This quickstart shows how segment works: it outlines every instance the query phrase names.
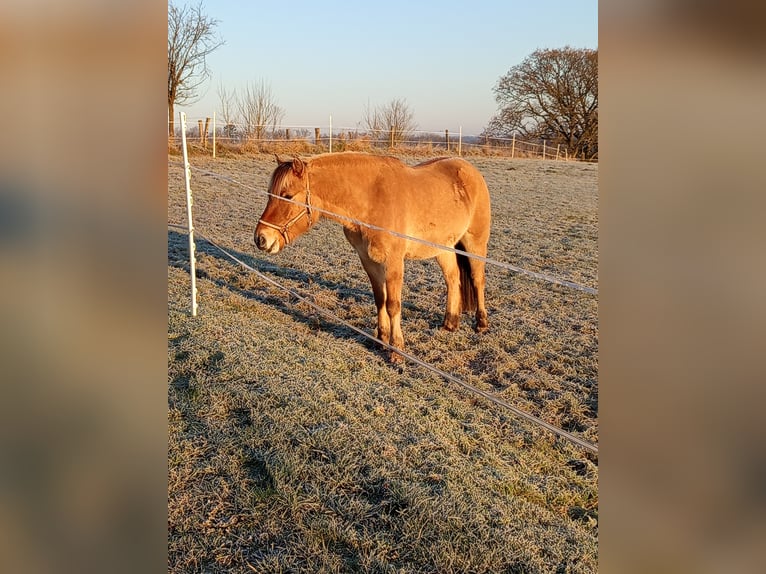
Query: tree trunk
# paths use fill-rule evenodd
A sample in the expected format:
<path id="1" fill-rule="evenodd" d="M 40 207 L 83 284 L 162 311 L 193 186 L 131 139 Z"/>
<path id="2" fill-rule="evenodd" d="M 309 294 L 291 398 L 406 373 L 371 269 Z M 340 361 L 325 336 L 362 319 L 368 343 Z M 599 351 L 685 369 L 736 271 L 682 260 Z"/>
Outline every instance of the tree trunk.
<path id="1" fill-rule="evenodd" d="M 168 103 L 169 117 L 168 138 L 170 142 L 174 141 L 174 125 L 175 127 L 174 118 L 174 103 L 171 101 Z"/>

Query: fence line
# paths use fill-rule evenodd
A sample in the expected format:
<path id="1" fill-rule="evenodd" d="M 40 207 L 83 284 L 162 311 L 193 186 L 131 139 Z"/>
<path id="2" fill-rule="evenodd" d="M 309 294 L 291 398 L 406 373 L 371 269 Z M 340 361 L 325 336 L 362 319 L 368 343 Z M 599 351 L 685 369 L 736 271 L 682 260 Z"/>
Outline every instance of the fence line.
<path id="1" fill-rule="evenodd" d="M 188 137 L 197 139 L 203 149 L 208 149 L 208 142 L 213 141 L 212 152 L 215 157 L 216 145 L 275 145 L 296 144 L 333 147 L 342 150 L 347 146 L 365 145 L 384 148 L 428 146 L 457 151 L 458 155 L 463 155 L 463 149 L 490 152 L 510 152 L 511 157 L 534 157 L 557 160 L 598 161 L 576 157 L 565 145 L 544 140 L 532 141 L 519 138 L 481 135 L 463 135 L 461 126 L 456 130 L 431 131 L 425 130 L 406 130 L 406 139 L 391 140 L 392 130 L 326 125 L 260 125 L 235 122 L 217 123 L 214 113 L 212 117 L 197 120 L 197 126 L 189 128 Z M 179 127 L 173 138 L 180 138 Z"/>
<path id="2" fill-rule="evenodd" d="M 344 220 L 353 224 L 365 227 L 375 231 L 385 232 L 400 238 L 483 261 L 483 262 L 520 274 L 550 283 L 559 285 L 593 295 L 598 295 L 597 289 L 579 284 L 575 282 L 557 278 L 549 275 L 524 269 L 514 265 L 491 258 L 485 257 L 449 246 L 438 244 L 419 238 L 381 227 L 336 213 L 318 208 L 312 205 L 310 210 Z M 196 172 L 225 181 L 266 196 L 275 197 L 287 202 L 306 208 L 308 204 L 288 198 L 279 196 L 246 184 L 228 176 L 224 176 L 211 171 L 191 166 Z"/>
<path id="3" fill-rule="evenodd" d="M 380 340 L 361 329 L 349 323 L 337 315 L 315 303 L 300 293 L 283 285 L 254 268 L 226 250 L 208 237 L 198 233 L 198 237 L 203 239 L 233 261 L 253 273 L 266 282 L 284 291 L 308 305 L 314 310 L 360 335 L 386 348 L 399 354 L 414 363 L 473 393 L 478 395 L 499 406 L 506 408 L 518 416 L 559 436 L 564 439 L 597 455 L 598 451 L 598 446 L 553 425 L 542 419 L 524 411 L 499 398 L 492 394 L 482 390 L 443 370 L 422 360 L 415 356 Z M 168 223 L 169 226 L 181 229 L 185 227 L 176 224 Z"/>

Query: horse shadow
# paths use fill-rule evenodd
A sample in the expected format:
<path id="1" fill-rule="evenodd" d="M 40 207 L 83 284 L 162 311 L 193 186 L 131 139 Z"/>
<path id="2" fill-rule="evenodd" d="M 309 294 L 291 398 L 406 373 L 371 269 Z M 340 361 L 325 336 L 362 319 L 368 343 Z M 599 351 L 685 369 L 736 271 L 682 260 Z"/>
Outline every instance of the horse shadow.
<path id="1" fill-rule="evenodd" d="M 256 301 L 277 310 L 306 325 L 311 329 L 320 329 L 331 334 L 338 339 L 354 341 L 384 358 L 384 348 L 372 339 L 361 335 L 343 323 L 337 321 L 318 311 L 304 311 L 295 304 L 300 301 L 290 293 L 284 292 L 284 296 L 272 293 L 265 287 L 261 290 L 246 289 L 232 284 L 223 278 L 213 276 L 198 265 L 196 269 L 197 278 L 210 281 L 220 288 L 249 300 Z M 339 298 L 369 306 L 370 317 L 374 319 L 376 312 L 372 291 L 354 287 L 328 279 L 322 275 L 292 268 L 282 267 L 269 260 L 226 247 L 227 251 L 248 265 L 274 280 L 287 279 L 304 285 L 315 284 L 336 294 Z M 169 230 L 168 235 L 168 265 L 190 273 L 187 234 Z M 215 246 L 198 235 L 195 239 L 196 252 L 216 259 L 231 265 L 238 265 L 224 254 Z M 412 304 L 402 303 L 408 310 L 420 314 L 430 314 Z M 436 327 L 439 323 L 431 326 Z"/>

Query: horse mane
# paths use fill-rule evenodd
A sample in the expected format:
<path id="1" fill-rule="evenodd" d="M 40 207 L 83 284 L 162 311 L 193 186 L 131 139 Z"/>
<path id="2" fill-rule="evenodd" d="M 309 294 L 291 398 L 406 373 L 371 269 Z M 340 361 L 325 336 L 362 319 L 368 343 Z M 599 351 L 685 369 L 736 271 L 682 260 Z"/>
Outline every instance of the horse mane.
<path id="1" fill-rule="evenodd" d="M 292 175 L 293 161 L 288 161 L 286 162 L 280 163 L 274 171 L 272 175 L 269 187 L 269 192 L 276 194 L 283 188 L 283 186 Z"/>
<path id="2" fill-rule="evenodd" d="M 357 162 L 365 162 L 372 161 L 376 162 L 394 164 L 398 166 L 405 166 L 406 164 L 400 159 L 394 156 L 388 155 L 370 154 L 372 153 L 353 151 L 346 151 L 342 152 L 332 153 L 326 152 L 312 157 L 309 161 L 316 165 L 338 165 L 344 168 L 353 169 L 357 164 Z"/>

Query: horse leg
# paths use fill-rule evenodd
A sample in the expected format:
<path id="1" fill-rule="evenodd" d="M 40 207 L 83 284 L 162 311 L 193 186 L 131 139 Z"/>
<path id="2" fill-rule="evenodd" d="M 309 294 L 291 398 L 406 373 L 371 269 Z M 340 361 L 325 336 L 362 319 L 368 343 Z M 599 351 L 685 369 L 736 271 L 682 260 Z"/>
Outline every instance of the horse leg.
<path id="1" fill-rule="evenodd" d="M 485 262 L 481 260 L 473 258 L 469 258 L 469 263 L 471 271 L 471 279 L 476 297 L 477 306 L 475 331 L 478 333 L 486 332 L 489 328 L 488 319 L 485 303 Z M 461 239 L 466 252 L 486 257 L 487 251 L 488 233 L 483 233 L 478 236 L 474 235 L 469 231 Z"/>
<path id="2" fill-rule="evenodd" d="M 439 265 L 443 273 L 447 288 L 446 306 L 446 310 L 442 328 L 448 331 L 456 331 L 459 325 L 461 309 L 460 280 L 460 274 L 455 253 L 445 251 L 440 253 L 436 258 Z"/>
<path id="3" fill-rule="evenodd" d="M 386 265 L 386 308 L 391 327 L 391 345 L 400 349 L 404 349 L 404 340 L 401 328 L 401 297 L 403 280 L 404 264 L 404 260 L 403 256 L 389 258 Z M 397 363 L 403 362 L 404 358 L 393 350 L 390 355 L 390 361 Z"/>
<path id="4" fill-rule="evenodd" d="M 387 291 L 385 277 L 385 267 L 382 265 L 373 261 L 365 254 L 360 253 L 360 257 L 363 266 L 370 280 L 373 291 L 377 312 L 377 337 L 384 343 L 389 344 L 391 336 L 391 325 L 388 313 L 386 307 L 386 301 Z"/>
<path id="5" fill-rule="evenodd" d="M 472 279 L 476 295 L 477 303 L 475 332 L 479 333 L 486 332 L 489 328 L 487 311 L 485 305 L 485 262 L 471 258 L 470 262 Z"/>
<path id="6" fill-rule="evenodd" d="M 384 343 L 389 344 L 390 340 L 391 329 L 389 317 L 386 308 L 386 280 L 385 266 L 380 263 L 373 261 L 369 256 L 367 251 L 368 247 L 365 240 L 359 232 L 344 228 L 344 233 L 348 241 L 356 250 L 370 281 L 374 296 L 377 312 L 377 332 L 376 336 Z"/>

